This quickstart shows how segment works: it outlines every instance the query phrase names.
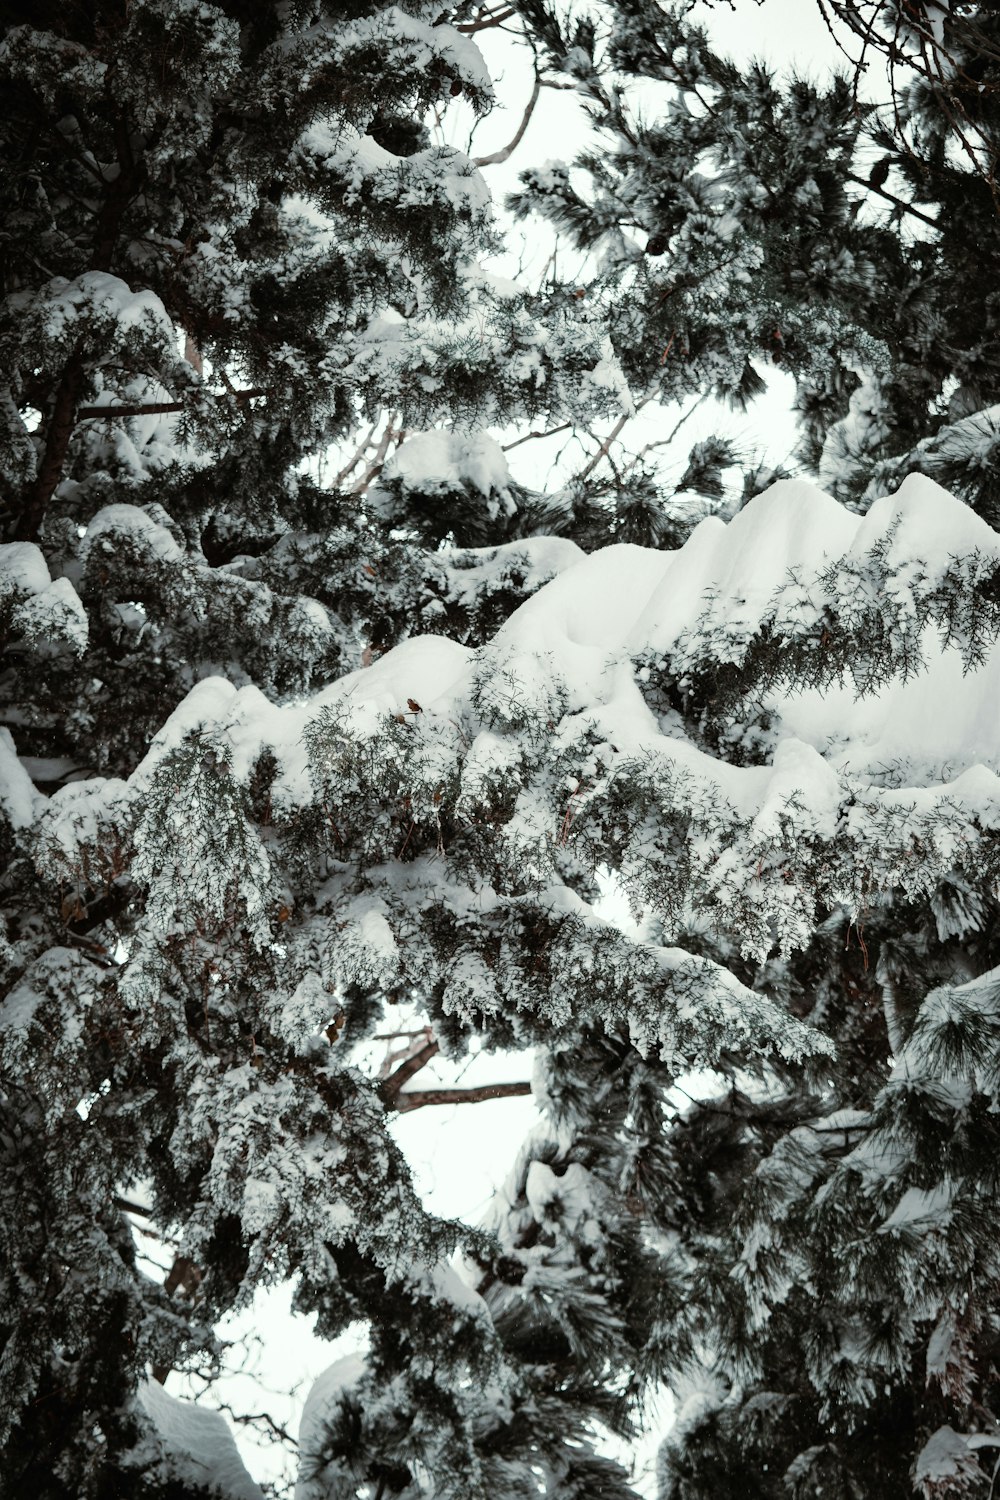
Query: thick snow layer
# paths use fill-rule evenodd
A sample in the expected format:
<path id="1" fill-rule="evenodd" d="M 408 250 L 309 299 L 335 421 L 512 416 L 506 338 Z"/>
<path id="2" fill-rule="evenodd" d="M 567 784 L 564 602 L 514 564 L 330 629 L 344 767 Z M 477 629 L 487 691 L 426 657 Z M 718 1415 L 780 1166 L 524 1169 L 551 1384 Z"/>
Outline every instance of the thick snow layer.
<path id="1" fill-rule="evenodd" d="M 0 595 L 17 593 L 34 594 L 46 589 L 50 582 L 48 568 L 40 548 L 30 542 L 16 542 L 0 545 Z"/>
<path id="2" fill-rule="evenodd" d="M 48 569 L 40 549 L 32 543 L 0 544 L 0 603 L 5 598 L 15 600 L 10 618 L 13 630 L 31 643 L 48 646 L 67 645 L 76 653 L 82 652 L 88 640 L 89 622 L 81 600 L 67 577 L 50 580 Z"/>
<path id="3" fill-rule="evenodd" d="M 776 483 L 727 523 L 711 517 L 701 522 L 680 552 L 672 553 L 658 588 L 632 624 L 631 641 L 638 649 L 667 651 L 701 617 L 715 597 L 728 620 L 755 628 L 777 591 L 795 575 L 817 570 L 826 562 L 841 555 L 855 534 L 859 519 L 806 481 L 790 480 Z"/>
<path id="4" fill-rule="evenodd" d="M 955 1189 L 954 1184 L 940 1183 L 930 1189 L 908 1188 L 893 1211 L 880 1227 L 879 1233 L 887 1233 L 900 1229 L 918 1233 L 944 1232 L 949 1222 L 951 1205 Z"/>
<path id="5" fill-rule="evenodd" d="M 228 777 L 245 786 L 264 753 L 277 763 L 269 806 L 277 819 L 336 801 L 361 797 L 363 823 L 402 820 L 366 874 L 372 897 L 363 908 L 338 874 L 322 897 L 340 935 L 324 981 L 413 985 L 407 928 L 431 908 L 451 910 L 464 923 L 523 921 L 522 905 L 545 911 L 568 973 L 592 966 L 595 1012 L 681 1067 L 709 1065 L 723 1043 L 801 1055 L 827 1044 L 739 983 L 725 965 L 696 957 L 683 946 L 690 931 L 725 932 L 756 960 L 810 943 L 819 907 L 858 910 L 889 892 L 937 903 L 946 926 L 976 925 L 979 842 L 1000 823 L 1000 660 L 990 602 L 1000 543 L 964 506 L 925 481 L 912 479 L 865 519 L 804 484 L 784 481 L 750 503 L 729 525 L 707 520 L 677 553 L 615 545 L 586 558 L 540 541 L 533 552 L 560 568 L 478 652 L 439 635 L 414 638 L 304 700 L 275 705 L 255 686 L 238 687 L 220 677 L 200 681 L 171 715 L 126 788 L 94 781 L 58 790 L 43 812 L 45 848 L 67 867 L 105 801 L 141 845 L 151 790 L 164 758 L 191 736 L 205 736 Z M 470 942 L 439 973 L 447 1009 L 458 1017 L 543 1005 L 557 1026 L 572 985 L 555 979 L 542 1000 L 532 978 L 491 970 Z M 586 857 L 590 838 L 617 842 L 616 874 L 659 941 L 638 943 L 607 924 L 562 881 L 558 850 L 570 843 Z M 494 823 L 496 857 L 518 871 L 524 891 L 500 897 L 484 877 L 452 866 L 448 842 L 485 819 Z M 119 506 L 97 517 L 88 545 L 99 548 L 114 533 L 166 560 L 175 544 L 150 514 Z M 244 890 L 252 866 L 269 880 L 278 872 L 256 829 L 246 825 L 239 887 L 268 943 L 267 911 L 278 892 Z M 301 1042 L 323 1023 L 323 994 L 295 978 L 277 1029 Z M 729 683 L 715 742 L 674 707 L 694 684 L 702 695 L 715 692 L 723 666 Z M 169 923 L 177 893 L 159 871 L 169 857 L 138 852 L 135 871 L 154 880 L 156 909 Z M 475 566 L 500 578 L 512 555 L 503 547 L 476 554 Z M 785 655 L 796 652 L 824 686 L 801 690 L 798 667 L 782 677 Z M 408 824 L 423 827 L 424 853 L 406 860 Z M 825 641 L 838 631 L 842 651 L 825 658 Z M 203 899 L 225 904 L 224 878 Z M 176 803 L 177 827 L 196 815 Z M 345 871 L 359 851 L 344 843 Z M 746 679 L 763 662 L 762 687 Z"/>
<path id="6" fill-rule="evenodd" d="M 974 1440 L 945 1425 L 935 1431 L 919 1453 L 914 1468 L 914 1488 L 929 1500 L 944 1493 L 958 1493 L 980 1487 L 983 1477 L 982 1471 L 974 1456 Z"/>
<path id="7" fill-rule="evenodd" d="M 816 570 L 845 551 L 856 533 L 860 519 L 804 480 L 779 481 L 741 511 L 727 525 L 712 517 L 702 521 L 682 550 L 674 555 L 658 590 L 632 627 L 632 643 L 645 649 L 666 650 L 704 613 L 710 596 L 716 596 L 729 621 L 754 629 L 778 590 L 794 575 Z"/>
<path id="8" fill-rule="evenodd" d="M 36 791 L 30 778 L 17 756 L 15 744 L 9 730 L 0 726 L 0 811 L 14 829 L 30 826 L 34 821 L 38 809 L 43 800 Z"/>
<path id="9" fill-rule="evenodd" d="M 413 638 L 302 704 L 277 707 L 252 687 L 238 690 L 220 679 L 200 683 L 173 715 L 150 751 L 150 766 L 193 730 L 215 727 L 229 740 L 238 774 L 245 774 L 263 745 L 273 750 L 283 766 L 287 797 L 304 793 L 304 731 L 320 712 L 336 708 L 372 732 L 386 713 L 417 725 L 418 716 L 500 713 L 504 706 L 550 720 L 565 747 L 588 728 L 621 752 L 648 753 L 726 799 L 735 813 L 771 827 L 796 792 L 804 799 L 814 831 L 829 836 L 839 803 L 860 778 L 881 785 L 892 767 L 896 786 L 925 787 L 952 782 L 973 765 L 1000 771 L 1000 652 L 992 651 L 971 671 L 958 650 L 942 645 L 932 624 L 925 632 L 923 669 L 858 699 L 854 686 L 836 681 L 823 690 L 773 692 L 766 696 L 774 719 L 772 765 L 740 767 L 720 761 L 661 725 L 647 703 L 634 663 L 657 653 L 670 660 L 671 645 L 687 661 L 693 621 L 707 598 L 699 631 L 716 636 L 724 659 L 731 640 L 741 649 L 761 621 L 773 623 L 784 585 L 795 576 L 809 593 L 819 573 L 867 547 L 888 545 L 896 566 L 907 567 L 901 535 L 907 531 L 924 575 L 938 575 L 963 548 L 999 551 L 995 535 L 963 506 L 926 481 L 910 478 L 880 511 L 863 520 L 801 482 L 783 482 L 754 501 L 729 524 L 704 521 L 679 553 L 615 545 L 566 567 L 515 612 L 481 654 L 439 636 Z M 94 518 L 90 542 L 98 545 L 105 530 L 121 530 L 160 557 L 172 556 L 176 543 L 146 515 L 133 507 L 113 507 Z M 993 776 L 960 789 L 969 812 L 975 799 L 994 801 Z"/>
<path id="10" fill-rule="evenodd" d="M 886 559 L 889 566 L 904 564 L 916 556 L 930 569 L 954 556 L 975 551 L 1000 560 L 1000 536 L 982 518 L 927 476 L 915 473 L 905 477 L 896 493 L 876 500 L 858 525 L 852 550 L 869 549 L 883 538 L 888 545 Z"/>
<path id="11" fill-rule="evenodd" d="M 622 648 L 635 627 L 637 615 L 680 554 L 647 549 L 633 544 L 616 544 L 585 557 L 521 606 L 501 630 L 502 639 L 530 649 L 556 641 L 607 652 Z"/>
<path id="12" fill-rule="evenodd" d="M 483 495 L 489 516 L 514 513 L 515 505 L 509 491 L 510 475 L 503 451 L 497 442 L 485 434 L 468 435 L 452 432 L 432 430 L 409 437 L 387 461 L 382 474 L 383 482 L 396 484 L 405 492 L 430 495 L 452 492 L 470 486 Z"/>
<path id="13" fill-rule="evenodd" d="M 263 1493 L 247 1471 L 239 1454 L 229 1425 L 221 1413 L 169 1395 L 157 1381 L 145 1380 L 139 1390 L 139 1400 L 155 1428 L 163 1447 L 171 1473 L 183 1482 L 215 1489 L 221 1500 L 263 1500 Z"/>
<path id="14" fill-rule="evenodd" d="M 451 598 L 472 609 L 490 588 L 502 588 L 505 579 L 518 580 L 518 586 L 530 595 L 565 571 L 584 560 L 585 555 L 579 546 L 567 538 L 548 536 L 526 538 L 492 547 L 459 549 L 445 554 L 450 572 L 449 581 Z"/>
<path id="15" fill-rule="evenodd" d="M 167 347 L 175 341 L 173 325 L 159 297 L 147 287 L 135 293 L 121 278 L 106 272 L 88 270 L 72 280 L 60 277 L 54 278 L 36 293 L 17 293 L 9 299 L 12 305 L 22 302 L 26 308 L 33 303 L 44 318 L 46 336 L 52 340 L 73 337 L 73 326 L 82 321 L 98 321 L 111 324 L 117 335 L 127 335 L 137 330 L 147 335 L 152 334 Z"/>
<path id="16" fill-rule="evenodd" d="M 993 650 L 978 671 L 969 675 L 958 651 L 945 648 L 932 628 L 922 641 L 924 670 L 905 681 L 893 680 L 876 693 L 859 698 L 853 685 L 839 684 L 826 689 L 790 693 L 781 699 L 780 710 L 784 727 L 812 746 L 843 772 L 866 778 L 885 776 L 912 785 L 948 772 L 953 776 L 975 764 L 1000 765 L 1000 650 Z"/>
<path id="17" fill-rule="evenodd" d="M 312 1384 L 301 1414 L 298 1435 L 298 1443 L 301 1453 L 310 1454 L 321 1450 L 324 1427 L 330 1408 L 344 1393 L 348 1392 L 364 1378 L 367 1367 L 364 1357 L 356 1352 L 333 1362 Z"/>
<path id="18" fill-rule="evenodd" d="M 594 1189 L 590 1174 L 581 1164 L 573 1162 L 568 1164 L 559 1176 L 549 1165 L 539 1160 L 532 1160 L 529 1166 L 526 1178 L 525 1193 L 532 1210 L 540 1222 L 555 1220 L 573 1226 L 594 1211 Z"/>
<path id="19" fill-rule="evenodd" d="M 182 557 L 181 550 L 168 530 L 152 518 L 144 509 L 128 504 L 119 503 L 105 507 L 94 516 L 88 525 L 83 548 L 84 556 L 95 546 L 113 545 L 104 539 L 110 534 L 118 538 L 127 537 L 136 550 L 144 557 L 164 562 L 175 562 Z"/>

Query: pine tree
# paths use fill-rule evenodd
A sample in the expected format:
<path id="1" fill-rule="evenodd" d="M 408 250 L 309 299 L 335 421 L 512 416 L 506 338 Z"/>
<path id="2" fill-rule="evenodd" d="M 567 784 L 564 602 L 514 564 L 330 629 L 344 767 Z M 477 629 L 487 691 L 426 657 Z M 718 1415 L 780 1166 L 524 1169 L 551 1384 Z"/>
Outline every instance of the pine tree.
<path id="1" fill-rule="evenodd" d="M 319 1381 L 303 1419 L 299 1496 L 628 1496 L 627 1475 L 600 1450 L 599 1427 L 628 1435 L 650 1387 L 668 1379 L 683 1401 L 661 1465 L 664 1496 L 948 1493 L 981 1484 L 995 1439 L 995 1338 L 996 747 L 990 729 L 1000 558 L 989 497 L 993 225 L 989 173 L 955 160 L 934 97 L 916 91 L 891 143 L 843 79 L 820 87 L 726 64 L 681 11 L 618 0 L 608 33 L 526 2 L 517 8 L 542 67 L 574 82 L 615 146 L 569 168 L 530 169 L 516 207 L 541 210 L 601 259 L 593 288 L 518 292 L 481 265 L 498 241 L 482 177 L 420 123 L 442 98 L 490 104 L 472 7 L 133 2 L 7 9 L 2 47 L 4 455 L 2 821 L 5 929 L 0 1037 L 0 1410 L 4 1496 L 254 1496 L 220 1419 L 169 1397 L 152 1376 L 214 1353 L 217 1320 L 286 1279 L 323 1338 L 365 1323 L 370 1347 Z M 688 532 L 652 467 L 535 494 L 512 480 L 489 429 L 517 421 L 578 424 L 709 391 L 741 405 L 759 390 L 762 355 L 796 375 L 807 460 L 838 496 L 785 482 Z M 422 1061 L 477 1048 L 537 1051 L 544 1126 L 526 1145 L 488 1226 L 441 1223 L 425 1212 L 387 1122 Z M 400 997 L 427 1018 L 427 1040 L 381 1082 L 358 1066 L 358 1048 Z M 678 487 L 717 503 L 734 452 L 724 438 L 698 443 Z M 137 1203 L 177 1248 L 166 1287 L 144 1275 L 129 1225 Z M 613 75 L 672 84 L 674 103 L 654 125 L 636 124 Z M 921 239 L 856 210 L 864 183 L 900 198 L 904 217 L 941 220 Z M 600 869 L 613 870 L 639 924 L 632 937 L 597 909 Z M 679 1109 L 676 1080 L 709 1071 L 716 1091 Z M 347 448 L 336 484 L 323 488 L 315 460 L 334 443 Z M 906 184 L 859 166 L 876 147 Z M 971 509 L 911 471 L 946 476 Z"/>
<path id="2" fill-rule="evenodd" d="M 559 551 L 440 557 L 367 514 L 356 493 L 322 489 L 304 463 L 386 408 L 412 426 L 600 414 L 610 397 L 586 375 L 606 357 L 602 331 L 579 310 L 502 288 L 478 262 L 496 246 L 488 193 L 467 157 L 431 142 L 421 121 L 434 101 L 460 96 L 482 113 L 492 90 L 475 42 L 429 7 L 140 3 L 7 8 L 0 57 L 3 97 L 3 502 L 7 519 L 0 569 L 4 647 L 4 1026 L 3 1491 L 12 1495 L 175 1494 L 192 1479 L 171 1442 L 171 1406 L 142 1377 L 213 1346 L 212 1321 L 270 1280 L 295 1273 L 329 1329 L 378 1302 L 388 1274 L 409 1322 L 447 1317 L 451 1302 L 432 1274 L 458 1234 L 424 1214 L 386 1129 L 386 1103 L 372 1084 L 314 1054 L 343 1004 L 342 1049 L 364 1032 L 383 996 L 367 941 L 342 1003 L 315 935 L 332 919 L 300 916 L 332 873 L 313 801 L 291 818 L 287 871 L 270 851 L 272 766 L 257 757 L 248 783 L 208 724 L 180 735 L 123 822 L 113 811 L 173 709 L 229 683 L 283 702 L 326 684 L 414 631 L 455 627 L 474 640 L 558 565 Z M 172 1298 L 140 1272 L 121 1206 L 132 1183 L 196 1281 Z M 481 1319 L 456 1313 L 468 1337 L 420 1390 L 445 1402 L 445 1426 L 464 1433 L 461 1404 L 449 1384 L 495 1359 Z M 395 814 L 387 803 L 365 834 L 366 849 L 395 843 Z M 58 804 L 75 810 L 51 840 L 38 821 Z M 307 1234 L 292 1226 L 289 1203 L 316 1220 Z M 301 1164 L 286 1182 L 277 1161 L 289 1151 Z M 353 1162 L 343 1192 L 324 1191 Z"/>
<path id="3" fill-rule="evenodd" d="M 765 545 L 754 551 L 771 599 L 760 617 L 761 584 L 736 567 L 706 604 L 688 584 L 689 630 L 647 666 L 664 677 L 659 702 L 699 744 L 732 765 L 765 764 L 792 724 L 810 725 L 795 697 L 831 683 L 850 683 L 863 699 L 804 737 L 847 768 L 852 793 L 840 812 L 838 853 L 811 890 L 813 921 L 781 956 L 791 931 L 773 917 L 753 984 L 836 1041 L 835 1062 L 810 1076 L 779 1070 L 750 1088 L 738 1067 L 717 1068 L 716 1089 L 681 1112 L 673 1131 L 669 1223 L 691 1282 L 670 1331 L 680 1415 L 663 1451 L 660 1492 L 668 1500 L 714 1495 L 935 1495 L 985 1491 L 995 1473 L 996 1411 L 991 1058 L 995 1010 L 993 857 L 964 860 L 995 820 L 996 786 L 987 778 L 970 835 L 959 789 L 980 754 L 992 774 L 996 745 L 964 719 L 937 737 L 931 698 L 905 741 L 885 742 L 875 778 L 916 821 L 900 839 L 854 779 L 873 759 L 853 741 L 866 694 L 897 703 L 891 679 L 934 680 L 941 648 L 911 587 L 931 587 L 966 624 L 937 623 L 947 648 L 970 626 L 986 634 L 964 648 L 974 667 L 989 670 L 992 608 L 959 561 L 970 524 L 940 497 L 909 552 L 907 518 L 884 507 L 905 474 L 933 475 L 996 526 L 992 465 L 996 405 L 991 264 L 997 253 L 991 72 L 997 19 L 988 6 L 832 7 L 897 69 L 891 112 L 859 105 L 850 78 L 820 86 L 728 64 L 682 7 L 618 6 L 610 35 L 566 31 L 553 13 L 535 10 L 553 61 L 578 79 L 609 147 L 580 159 L 576 175 L 526 172 L 516 209 L 545 214 L 564 233 L 601 254 L 604 282 L 629 289 L 612 334 L 632 382 L 666 383 L 654 351 L 681 348 L 719 395 L 739 401 L 742 362 L 765 354 L 794 374 L 803 429 L 800 458 L 838 498 L 876 522 L 869 562 L 859 535 L 816 595 L 816 576 L 782 553 L 783 589 Z M 609 56 L 626 74 L 672 85 L 676 105 L 646 124 L 604 80 Z M 776 857 L 794 889 L 801 843 L 790 807 L 775 852 L 762 853 L 757 878 Z M 939 767 L 956 787 L 935 817 L 927 790 Z M 971 566 L 992 576 L 995 537 L 983 527 Z M 642 887 L 648 901 L 660 899 L 665 870 L 655 862 Z M 744 911 L 718 926 L 744 942 L 752 924 Z M 821 887 L 842 855 L 845 898 Z M 686 870 L 682 884 L 695 901 L 706 872 Z M 949 871 L 922 885 L 946 846 Z M 893 205 L 888 226 L 872 213 L 880 199 Z M 711 639 L 729 609 L 731 640 Z M 946 573 L 930 561 L 945 538 Z M 815 800 L 803 794 L 798 813 L 817 813 Z M 937 760 L 945 737 L 954 759 Z"/>
<path id="4" fill-rule="evenodd" d="M 763 389 L 759 366 L 776 365 L 794 377 L 801 432 L 798 460 L 833 495 L 861 511 L 912 472 L 927 473 L 998 524 L 994 467 L 1000 375 L 996 362 L 997 184 L 998 123 L 992 100 L 1000 41 L 996 8 L 982 5 L 819 4 L 839 18 L 845 68 L 827 79 L 783 78 L 763 62 L 735 63 L 718 51 L 688 5 L 621 0 L 601 27 L 564 25 L 557 10 L 535 0 L 523 7 L 543 41 L 548 66 L 574 81 L 597 130 L 596 143 L 573 162 L 524 170 L 514 209 L 546 218 L 570 244 L 593 251 L 617 353 L 633 390 L 663 401 L 706 390 L 741 410 Z M 874 64 L 887 58 L 887 80 Z M 655 110 L 643 101 L 657 88 Z"/>

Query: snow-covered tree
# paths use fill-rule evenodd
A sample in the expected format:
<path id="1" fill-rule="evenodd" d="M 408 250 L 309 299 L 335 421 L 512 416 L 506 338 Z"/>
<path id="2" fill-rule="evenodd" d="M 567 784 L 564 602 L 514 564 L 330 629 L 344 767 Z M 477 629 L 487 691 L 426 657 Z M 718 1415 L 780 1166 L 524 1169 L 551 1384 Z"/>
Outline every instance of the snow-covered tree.
<path id="1" fill-rule="evenodd" d="M 884 127 L 843 82 L 791 85 L 720 59 L 681 8 L 618 0 L 596 22 L 541 7 L 112 0 L 6 9 L 0 46 L 2 427 L 0 846 L 3 861 L 0 1032 L 0 1495 L 51 1500 L 257 1496 L 220 1418 L 165 1392 L 164 1374 L 215 1354 L 218 1320 L 286 1280 L 323 1339 L 364 1324 L 369 1345 L 334 1365 L 309 1396 L 300 1433 L 298 1500 L 628 1496 L 628 1474 L 601 1446 L 600 1428 L 628 1437 L 651 1388 L 669 1381 L 681 1406 L 661 1464 L 664 1496 L 946 1493 L 981 1483 L 995 1439 L 995 1181 L 998 757 L 995 722 L 1000 551 L 989 501 L 993 225 L 989 173 L 959 160 L 940 126 L 941 94 L 918 92 L 893 123 L 894 179 L 858 166 Z M 516 208 L 543 211 L 596 257 L 592 283 L 526 290 L 488 268 L 500 240 L 482 173 L 423 123 L 449 99 L 487 111 L 493 89 L 475 38 L 514 15 L 544 79 L 579 90 L 610 146 L 527 172 Z M 475 1050 L 533 1051 L 543 1125 L 525 1144 L 487 1225 L 442 1223 L 424 1209 L 389 1123 L 423 1064 Z M 612 445 L 634 409 L 712 393 L 743 404 L 759 389 L 762 354 L 796 375 L 807 460 L 833 492 L 748 475 L 745 507 L 690 523 L 675 493 L 718 503 L 736 454 L 724 436 L 699 442 L 673 490 L 642 460 L 617 466 Z M 537 493 L 513 480 L 494 434 L 509 424 L 586 427 L 612 424 L 577 478 Z M 384 1078 L 365 1071 L 363 1044 L 403 999 L 428 1028 Z M 173 1247 L 165 1285 L 146 1275 L 132 1233 L 138 1211 Z M 611 923 L 599 907 L 604 870 L 632 902 L 634 930 Z M 627 86 L 646 79 L 669 100 L 652 124 L 637 123 Z M 903 222 L 886 226 L 858 205 L 890 180 Z M 951 469 L 963 432 L 979 456 Z"/>
<path id="2" fill-rule="evenodd" d="M 775 364 L 794 377 L 801 432 L 798 460 L 835 496 L 862 510 L 913 471 L 932 475 L 995 524 L 1000 521 L 995 478 L 1000 392 L 995 295 L 998 132 L 995 92 L 1000 58 L 1000 14 L 989 4 L 820 2 L 844 51 L 843 73 L 810 72 L 788 79 L 767 66 L 767 33 L 761 37 L 759 62 L 731 61 L 714 46 L 704 24 L 710 6 L 629 0 L 607 7 L 604 25 L 567 23 L 543 0 L 523 5 L 541 37 L 547 64 L 577 86 L 598 134 L 576 161 L 527 167 L 511 203 L 520 212 L 544 216 L 568 243 L 591 250 L 598 268 L 591 294 L 607 302 L 614 346 L 635 393 L 680 399 L 705 389 L 741 410 L 763 389 L 760 367 Z"/>
<path id="3" fill-rule="evenodd" d="M 414 1197 L 377 1088 L 347 1069 L 290 1065 L 322 1012 L 327 1026 L 347 1003 L 302 925 L 297 900 L 317 905 L 316 833 L 300 808 L 285 875 L 255 829 L 270 793 L 262 762 L 251 794 L 234 778 L 224 749 L 182 734 L 143 799 L 142 828 L 114 827 L 116 799 L 178 704 L 215 674 L 283 701 L 329 682 L 410 633 L 453 624 L 472 640 L 576 548 L 443 558 L 394 533 L 390 485 L 384 524 L 352 485 L 323 490 L 303 464 L 388 408 L 407 426 L 597 415 L 616 402 L 603 332 L 582 310 L 533 298 L 480 266 L 496 242 L 486 184 L 465 155 L 432 143 L 422 121 L 434 102 L 460 97 L 482 113 L 492 89 L 470 29 L 431 6 L 139 3 L 7 10 L 1 47 L 4 230 L 2 479 L 7 539 L 0 554 L 3 631 L 4 1070 L 3 1481 L 7 1494 L 174 1493 L 164 1401 L 140 1382 L 147 1364 L 162 1371 L 211 1342 L 211 1321 L 268 1279 L 300 1273 L 304 1302 L 325 1300 L 324 1327 L 354 1316 L 390 1271 L 401 1301 L 442 1320 L 453 1302 L 442 1263 L 456 1232 L 430 1221 Z M 121 1193 L 140 1182 L 158 1226 L 180 1238 L 178 1283 L 164 1291 L 138 1272 Z M 448 1385 L 494 1357 L 469 1310 L 449 1370 L 412 1379 L 442 1392 L 456 1433 L 464 1420 Z M 360 979 L 340 1037 L 343 1056 L 386 997 Z M 250 1170 L 255 1136 L 265 1162 L 245 1225 L 222 1179 Z M 287 1197 L 316 1204 L 327 1230 L 264 1229 Z M 467 462 L 447 469 L 489 488 L 505 467 L 485 437 Z M 37 818 L 63 797 L 78 835 L 42 835 Z M 254 1071 L 243 1109 L 232 1066 L 256 1068 L 277 1044 L 262 1094 Z M 260 1007 L 277 965 L 296 981 L 273 992 L 281 1041 Z M 388 806 L 367 831 L 377 843 L 393 822 Z M 277 1164 L 283 1152 L 299 1162 L 288 1181 Z"/>

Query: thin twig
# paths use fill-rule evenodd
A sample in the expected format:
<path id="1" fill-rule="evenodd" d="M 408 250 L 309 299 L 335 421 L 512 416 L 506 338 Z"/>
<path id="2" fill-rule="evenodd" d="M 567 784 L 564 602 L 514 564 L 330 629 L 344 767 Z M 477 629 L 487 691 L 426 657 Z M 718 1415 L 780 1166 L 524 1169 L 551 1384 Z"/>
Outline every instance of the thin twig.
<path id="1" fill-rule="evenodd" d="M 502 446 L 502 451 L 507 452 L 530 440 L 546 438 L 570 429 L 573 423 L 567 422 L 546 431 L 533 430 L 514 441 Z"/>
<path id="2" fill-rule="evenodd" d="M 649 452 L 669 446 L 675 440 L 681 429 L 698 408 L 706 401 L 711 393 L 706 390 L 702 395 L 698 396 L 688 410 L 682 414 L 668 435 L 664 438 L 653 441 L 645 445 L 633 458 L 624 470 L 625 474 L 629 473 Z"/>

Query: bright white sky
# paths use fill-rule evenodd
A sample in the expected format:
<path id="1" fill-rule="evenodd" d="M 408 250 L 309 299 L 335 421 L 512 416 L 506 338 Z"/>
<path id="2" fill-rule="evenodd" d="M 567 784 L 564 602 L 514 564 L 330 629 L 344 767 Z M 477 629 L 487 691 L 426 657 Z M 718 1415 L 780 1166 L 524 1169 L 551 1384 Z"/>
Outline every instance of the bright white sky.
<path id="1" fill-rule="evenodd" d="M 520 1144 L 538 1117 L 530 1097 L 455 1107 L 434 1107 L 397 1117 L 393 1132 L 405 1150 L 428 1207 L 442 1215 L 477 1222 L 513 1164 Z M 309 1383 L 330 1363 L 353 1347 L 352 1339 L 340 1340 L 336 1348 L 316 1342 L 304 1320 L 289 1315 L 289 1294 L 286 1290 L 259 1299 L 251 1314 L 238 1320 L 233 1333 L 254 1332 L 261 1341 L 252 1372 L 218 1383 L 214 1395 L 246 1413 L 265 1408 L 294 1432 Z M 764 57 L 771 65 L 817 75 L 837 64 L 838 55 L 813 0 L 737 0 L 733 11 L 721 0 L 715 6 L 699 5 L 694 13 L 733 57 Z M 545 91 L 518 151 L 508 163 L 484 169 L 499 204 L 525 166 L 572 155 L 586 127 L 580 111 L 567 93 Z M 488 32 L 479 37 L 502 103 L 477 132 L 472 153 L 483 156 L 505 145 L 516 129 L 531 87 L 531 69 L 515 41 Z M 790 380 L 769 370 L 770 389 L 745 418 L 729 424 L 744 449 L 774 464 L 788 458 L 794 439 Z M 531 1057 L 476 1057 L 461 1081 L 466 1084 L 530 1077 Z M 552 455 L 531 442 L 512 455 L 513 472 L 528 483 L 541 486 Z M 236 1433 L 247 1464 L 258 1479 L 277 1476 L 273 1457 L 254 1446 L 245 1427 Z M 686 426 L 678 445 L 683 456 L 694 439 L 720 427 L 719 409 L 701 412 Z M 444 121 L 446 139 L 465 150 L 468 146 L 469 114 L 458 100 Z M 640 1487 L 653 1494 L 650 1464 L 663 1421 L 635 1460 L 644 1471 Z M 659 410 L 642 436 L 645 441 L 671 428 L 678 414 Z M 420 1074 L 420 1086 L 459 1081 L 444 1064 Z M 167 1386 L 175 1394 L 194 1394 L 198 1387 L 174 1375 Z M 531 259 L 537 273 L 550 250 L 535 229 L 532 241 L 543 249 Z"/>

